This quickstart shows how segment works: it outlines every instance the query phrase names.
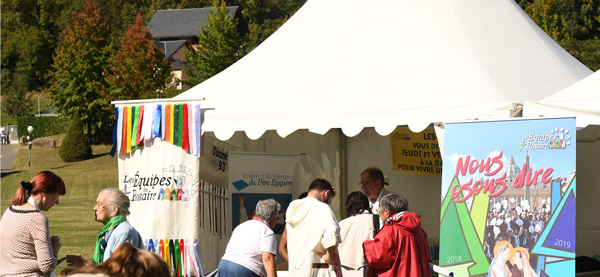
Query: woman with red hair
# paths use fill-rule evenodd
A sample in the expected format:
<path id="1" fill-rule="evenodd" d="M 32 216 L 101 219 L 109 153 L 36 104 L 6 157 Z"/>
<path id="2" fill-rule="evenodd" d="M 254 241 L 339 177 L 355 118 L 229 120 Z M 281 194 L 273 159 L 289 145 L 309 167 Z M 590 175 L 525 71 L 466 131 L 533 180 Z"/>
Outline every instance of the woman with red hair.
<path id="1" fill-rule="evenodd" d="M 0 222 L 0 276 L 48 276 L 53 272 L 57 264 L 57 256 L 61 246 L 60 239 L 55 236 L 50 236 L 48 220 L 40 211 L 47 211 L 54 205 L 59 203 L 59 196 L 66 193 L 64 181 L 51 171 L 43 171 L 34 176 L 29 182 L 22 182 L 12 201 L 12 205 L 5 211 Z"/>

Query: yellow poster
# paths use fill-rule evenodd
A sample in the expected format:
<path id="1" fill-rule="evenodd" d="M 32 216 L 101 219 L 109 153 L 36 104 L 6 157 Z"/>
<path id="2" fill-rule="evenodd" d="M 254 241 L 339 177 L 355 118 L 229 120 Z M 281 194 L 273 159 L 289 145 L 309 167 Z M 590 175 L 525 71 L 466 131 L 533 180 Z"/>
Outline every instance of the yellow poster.
<path id="1" fill-rule="evenodd" d="M 400 172 L 404 172 L 426 175 L 442 176 L 442 159 L 436 134 L 433 129 L 426 129 L 419 133 L 414 133 L 407 127 L 398 127 L 390 135 L 393 158 L 393 169 Z"/>

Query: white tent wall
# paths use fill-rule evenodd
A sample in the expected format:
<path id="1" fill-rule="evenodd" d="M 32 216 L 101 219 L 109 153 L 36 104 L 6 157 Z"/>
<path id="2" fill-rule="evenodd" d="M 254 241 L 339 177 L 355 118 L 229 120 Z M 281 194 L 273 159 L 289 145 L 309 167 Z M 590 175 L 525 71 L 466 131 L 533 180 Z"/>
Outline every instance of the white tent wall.
<path id="1" fill-rule="evenodd" d="M 391 144 L 389 136 L 382 136 L 375 132 L 374 128 L 366 128 L 358 136 L 347 138 L 347 153 L 348 161 L 347 165 L 348 185 L 346 189 L 348 193 L 361 190 L 359 183 L 360 179 L 360 175 L 364 169 L 374 166 L 380 167 L 389 180 L 390 186 L 385 189 L 404 195 L 409 202 L 409 206 L 410 210 L 421 215 L 422 222 L 421 223 L 428 235 L 430 246 L 439 244 L 440 211 L 441 199 L 441 176 L 431 176 L 399 172 L 392 169 L 393 164 Z"/>
<path id="2" fill-rule="evenodd" d="M 580 141 L 579 136 L 580 132 L 596 132 L 592 129 L 600 130 L 600 126 L 589 126 L 584 129 L 577 132 L 577 156 L 576 160 L 577 188 L 577 198 L 576 203 L 577 207 L 576 230 L 576 252 L 578 256 L 591 256 L 600 254 L 600 220 L 597 221 L 600 204 L 600 170 L 598 170 L 598 157 L 600 157 L 600 140 L 594 141 Z"/>
<path id="3" fill-rule="evenodd" d="M 299 182 L 304 185 L 294 187 L 294 197 L 307 190 L 309 183 L 316 178 L 324 178 L 330 181 L 337 191 L 344 190 L 341 186 L 340 165 L 340 130 L 331 130 L 323 135 L 314 134 L 304 130 L 298 130 L 284 139 L 279 136 L 275 131 L 269 131 L 265 133 L 257 140 L 251 140 L 242 132 L 236 132 L 228 141 L 220 141 L 210 132 L 205 132 L 203 136 L 202 153 L 200 159 L 200 179 L 227 189 L 229 183 L 227 170 L 219 170 L 219 163 L 227 160 L 213 155 L 213 150 L 228 152 L 233 151 L 265 153 L 301 153 L 301 165 Z M 202 253 L 205 269 L 210 271 L 215 270 L 225 250 L 227 239 L 231 234 L 231 222 L 227 222 L 227 238 L 219 241 L 210 230 L 201 230 L 201 236 L 205 244 L 201 249 L 208 249 Z M 340 215 L 341 197 L 335 197 L 330 205 L 338 217 Z M 230 197 L 232 192 L 230 190 L 228 207 L 231 207 L 231 201 L 238 201 Z M 232 211 L 227 209 L 227 218 L 232 218 Z M 282 258 L 278 258 L 278 262 L 282 262 Z"/>
<path id="4" fill-rule="evenodd" d="M 390 184 L 386 189 L 405 195 L 409 201 L 411 210 L 422 215 L 422 225 L 429 236 L 429 241 L 432 246 L 439 244 L 439 232 L 441 176 L 431 176 L 403 173 L 392 170 L 392 154 L 389 136 L 381 136 L 372 128 L 367 128 L 355 137 L 347 137 L 338 129 L 332 129 L 323 135 L 316 134 L 303 130 L 299 130 L 282 139 L 275 131 L 268 131 L 256 140 L 251 140 L 242 132 L 236 132 L 228 141 L 220 141 L 210 132 L 205 132 L 203 136 L 203 152 L 200 163 L 200 178 L 205 181 L 227 187 L 229 180 L 226 172 L 218 170 L 218 163 L 220 159 L 213 155 L 212 150 L 269 153 L 302 153 L 300 182 L 303 186 L 294 187 L 294 197 L 305 191 L 312 180 L 316 178 L 325 178 L 331 182 L 339 193 L 332 201 L 331 207 L 340 221 L 345 214 L 345 198 L 350 192 L 362 190 L 358 184 L 361 172 L 365 169 L 372 166 L 380 167 L 389 178 Z M 200 236 L 204 238 L 209 248 L 214 250 L 218 249 L 218 254 L 214 251 L 203 258 L 206 268 L 210 270 L 216 268 L 226 246 L 226 240 L 217 242 L 209 231 Z M 229 209 L 227 218 L 231 218 L 231 213 Z M 230 225 L 227 233 L 232 234 Z"/>

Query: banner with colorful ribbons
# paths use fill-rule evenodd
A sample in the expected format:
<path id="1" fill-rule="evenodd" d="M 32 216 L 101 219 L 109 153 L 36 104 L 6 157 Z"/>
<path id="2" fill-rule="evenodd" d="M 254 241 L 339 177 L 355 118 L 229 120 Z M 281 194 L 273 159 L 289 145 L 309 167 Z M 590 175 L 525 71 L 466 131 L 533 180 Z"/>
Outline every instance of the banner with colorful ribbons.
<path id="1" fill-rule="evenodd" d="M 165 260 L 175 276 L 181 277 L 196 276 L 204 276 L 204 267 L 202 263 L 201 254 L 198 241 L 197 239 L 170 239 L 156 238 L 154 239 L 145 239 L 144 242 L 146 250 L 151 251 L 157 254 Z"/>
<path id="2" fill-rule="evenodd" d="M 201 122 L 201 111 L 199 103 L 176 103 L 154 104 L 124 106 L 117 105 L 115 108 L 115 123 L 113 129 L 113 147 L 110 154 L 114 156 L 117 152 L 121 155 L 126 155 L 145 145 L 151 139 L 158 138 L 178 147 L 195 156 L 200 156 Z"/>

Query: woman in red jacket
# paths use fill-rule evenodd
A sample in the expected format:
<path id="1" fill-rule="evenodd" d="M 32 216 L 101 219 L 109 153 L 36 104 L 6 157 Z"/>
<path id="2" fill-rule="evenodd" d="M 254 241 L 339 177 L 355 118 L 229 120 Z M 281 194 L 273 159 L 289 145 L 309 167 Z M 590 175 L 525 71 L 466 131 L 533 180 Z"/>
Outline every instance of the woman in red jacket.
<path id="1" fill-rule="evenodd" d="M 369 266 L 368 276 L 396 276 L 400 277 L 407 276 L 412 276 L 427 277 L 432 275 L 429 269 L 430 256 L 427 235 L 420 225 L 421 220 L 419 215 L 408 211 L 408 202 L 403 196 L 395 194 L 391 194 L 383 197 L 380 202 L 379 211 L 379 215 L 384 225 L 374 239 L 365 241 L 363 245 L 366 260 Z"/>

